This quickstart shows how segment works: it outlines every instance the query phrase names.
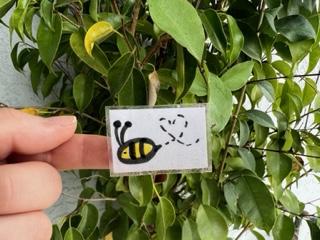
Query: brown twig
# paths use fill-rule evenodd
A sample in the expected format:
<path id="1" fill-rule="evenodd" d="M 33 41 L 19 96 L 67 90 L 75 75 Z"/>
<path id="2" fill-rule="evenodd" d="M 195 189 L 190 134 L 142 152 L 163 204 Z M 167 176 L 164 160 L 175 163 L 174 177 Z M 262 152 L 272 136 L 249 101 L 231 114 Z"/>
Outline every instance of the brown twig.
<path id="1" fill-rule="evenodd" d="M 246 224 L 240 233 L 236 236 L 235 240 L 239 240 L 241 236 L 245 233 L 250 226 L 251 225 L 250 222 Z"/>
<path id="2" fill-rule="evenodd" d="M 139 15 L 141 4 L 141 0 L 136 0 L 133 11 L 132 19 L 132 23 L 130 28 L 130 32 L 134 37 L 135 33 L 137 24 L 138 18 L 139 20 Z"/>
<path id="3" fill-rule="evenodd" d="M 220 182 L 221 182 L 226 159 L 228 154 L 228 149 L 230 141 L 231 141 L 232 135 L 235 129 L 239 113 L 243 103 L 245 96 L 246 86 L 248 85 L 246 85 L 242 88 L 241 92 L 241 95 L 238 103 L 236 111 L 232 118 L 232 123 L 231 128 L 228 134 L 224 151 L 224 153 L 220 166 L 218 173 L 219 172 L 218 180 L 220 184 Z"/>

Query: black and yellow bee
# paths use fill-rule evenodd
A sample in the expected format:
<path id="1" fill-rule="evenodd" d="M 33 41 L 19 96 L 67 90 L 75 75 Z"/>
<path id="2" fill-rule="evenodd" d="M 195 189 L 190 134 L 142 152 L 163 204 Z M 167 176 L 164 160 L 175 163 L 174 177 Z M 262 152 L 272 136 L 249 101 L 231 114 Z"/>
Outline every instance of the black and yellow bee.
<path id="1" fill-rule="evenodd" d="M 113 123 L 115 130 L 115 137 L 117 142 L 119 146 L 117 153 L 118 158 L 122 163 L 129 164 L 136 164 L 143 163 L 147 162 L 153 158 L 157 152 L 163 145 L 156 145 L 151 139 L 147 138 L 136 138 L 126 141 L 124 140 L 124 136 L 127 129 L 132 126 L 132 122 L 126 121 L 121 131 L 119 136 L 119 129 L 121 126 L 121 122 L 118 120 Z"/>

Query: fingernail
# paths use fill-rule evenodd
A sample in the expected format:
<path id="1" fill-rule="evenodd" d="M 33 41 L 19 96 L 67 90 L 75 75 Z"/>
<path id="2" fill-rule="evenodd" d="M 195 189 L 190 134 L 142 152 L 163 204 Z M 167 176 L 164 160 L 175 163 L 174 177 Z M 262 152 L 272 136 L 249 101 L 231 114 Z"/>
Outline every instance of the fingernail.
<path id="1" fill-rule="evenodd" d="M 76 126 L 77 122 L 77 120 L 75 116 L 58 116 L 54 117 L 46 118 L 46 122 L 51 125 L 54 125 L 62 127 L 67 127 Z"/>

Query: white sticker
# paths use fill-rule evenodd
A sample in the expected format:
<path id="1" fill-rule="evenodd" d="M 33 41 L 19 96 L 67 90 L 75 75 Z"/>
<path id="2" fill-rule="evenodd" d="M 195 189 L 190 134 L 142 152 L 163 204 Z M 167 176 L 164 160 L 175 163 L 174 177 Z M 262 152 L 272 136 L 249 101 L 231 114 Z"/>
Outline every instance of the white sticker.
<path id="1" fill-rule="evenodd" d="M 200 105 L 183 106 L 148 108 L 113 109 L 107 108 L 108 130 L 111 140 L 112 156 L 110 164 L 111 171 L 111 175 L 115 176 L 124 175 L 139 175 L 148 173 L 198 171 L 211 171 L 211 162 L 208 156 L 208 147 L 209 145 L 207 133 L 207 113 L 205 104 Z"/>

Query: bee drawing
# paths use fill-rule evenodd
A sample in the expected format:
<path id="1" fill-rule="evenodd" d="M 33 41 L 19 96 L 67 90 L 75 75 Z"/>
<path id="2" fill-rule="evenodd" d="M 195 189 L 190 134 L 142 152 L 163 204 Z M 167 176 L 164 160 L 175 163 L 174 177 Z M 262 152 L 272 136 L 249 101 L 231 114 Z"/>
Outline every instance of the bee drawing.
<path id="1" fill-rule="evenodd" d="M 125 164 L 136 164 L 143 163 L 147 162 L 153 158 L 157 152 L 163 145 L 156 145 L 153 140 L 144 137 L 140 138 L 136 138 L 125 141 L 124 138 L 127 129 L 131 127 L 133 123 L 126 121 L 119 134 L 119 130 L 121 127 L 121 122 L 118 120 L 113 123 L 115 130 L 115 136 L 116 140 L 119 145 L 117 152 L 118 159 Z"/>

